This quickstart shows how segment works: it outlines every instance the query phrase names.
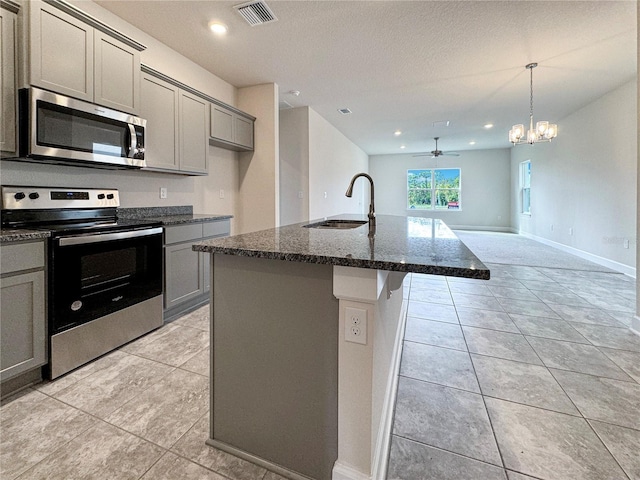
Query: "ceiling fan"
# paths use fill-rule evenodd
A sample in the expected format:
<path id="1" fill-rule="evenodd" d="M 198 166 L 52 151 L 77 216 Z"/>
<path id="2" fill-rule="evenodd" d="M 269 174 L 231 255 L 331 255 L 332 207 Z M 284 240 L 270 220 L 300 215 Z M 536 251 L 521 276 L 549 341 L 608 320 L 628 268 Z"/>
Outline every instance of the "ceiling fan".
<path id="1" fill-rule="evenodd" d="M 428 153 L 419 154 L 413 155 L 413 157 L 428 156 L 432 158 L 436 158 L 440 156 L 460 156 L 460 154 L 456 152 L 438 150 L 438 141 L 439 137 L 434 137 L 434 139 L 436 143 L 435 150 L 432 151 Z"/>

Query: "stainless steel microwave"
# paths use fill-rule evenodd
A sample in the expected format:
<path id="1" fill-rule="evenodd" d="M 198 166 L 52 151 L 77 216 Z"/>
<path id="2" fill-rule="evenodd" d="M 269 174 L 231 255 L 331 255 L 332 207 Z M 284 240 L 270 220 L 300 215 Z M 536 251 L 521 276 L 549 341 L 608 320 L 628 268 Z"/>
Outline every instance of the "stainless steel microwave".
<path id="1" fill-rule="evenodd" d="M 141 168 L 146 166 L 144 157 L 146 120 L 121 112 L 37 88 L 33 87 L 19 91 L 20 119 L 20 131 L 19 135 L 20 157 L 25 160 L 59 163 L 107 168 Z"/>

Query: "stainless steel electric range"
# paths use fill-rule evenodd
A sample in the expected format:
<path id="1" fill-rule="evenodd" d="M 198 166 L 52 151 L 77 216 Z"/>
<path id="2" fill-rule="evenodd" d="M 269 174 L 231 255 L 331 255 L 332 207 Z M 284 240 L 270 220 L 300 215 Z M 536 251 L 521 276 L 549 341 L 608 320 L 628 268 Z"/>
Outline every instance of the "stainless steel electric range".
<path id="1" fill-rule="evenodd" d="M 2 200 L 2 226 L 8 228 L 46 229 L 51 232 L 48 249 L 48 322 L 49 356 L 48 378 L 56 378 L 162 325 L 163 321 L 163 230 L 160 223 L 142 220 L 118 219 L 119 193 L 114 189 L 3 186 L 1 190 Z"/>

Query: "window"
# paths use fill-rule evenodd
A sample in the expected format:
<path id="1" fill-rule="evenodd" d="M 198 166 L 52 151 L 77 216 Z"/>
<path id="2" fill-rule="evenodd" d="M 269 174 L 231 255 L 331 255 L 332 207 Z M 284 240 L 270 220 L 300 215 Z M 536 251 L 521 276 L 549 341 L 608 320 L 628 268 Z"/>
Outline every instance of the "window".
<path id="1" fill-rule="evenodd" d="M 531 214 L 531 168 L 531 164 L 530 159 L 526 161 L 521 163 L 520 166 L 520 178 L 521 200 L 521 213 L 529 215 Z"/>
<path id="2" fill-rule="evenodd" d="M 458 168 L 447 168 L 445 169 L 408 170 L 407 175 L 407 197 L 408 201 L 407 208 L 418 210 L 461 210 L 461 190 L 460 186 L 461 170 Z"/>

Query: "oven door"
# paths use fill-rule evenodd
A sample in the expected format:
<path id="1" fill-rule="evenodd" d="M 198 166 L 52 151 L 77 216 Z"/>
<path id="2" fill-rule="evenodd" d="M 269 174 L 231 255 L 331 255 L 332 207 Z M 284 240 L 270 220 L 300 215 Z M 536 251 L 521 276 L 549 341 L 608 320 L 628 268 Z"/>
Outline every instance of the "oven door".
<path id="1" fill-rule="evenodd" d="M 51 283 L 49 288 L 50 298 L 50 334 L 52 335 L 136 304 L 162 294 L 163 261 L 162 256 L 162 228 L 145 228 L 136 230 L 61 237 L 53 239 L 50 260 Z"/>

